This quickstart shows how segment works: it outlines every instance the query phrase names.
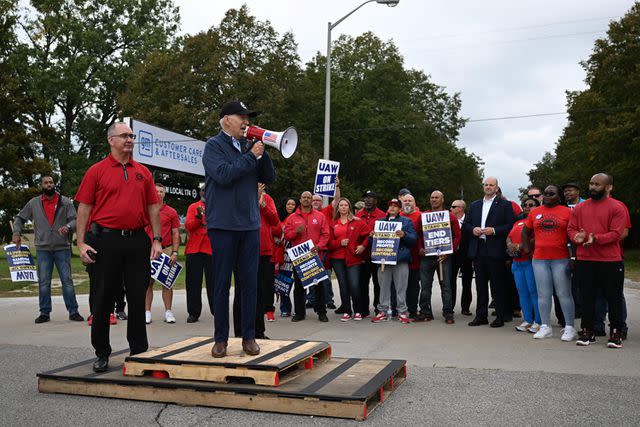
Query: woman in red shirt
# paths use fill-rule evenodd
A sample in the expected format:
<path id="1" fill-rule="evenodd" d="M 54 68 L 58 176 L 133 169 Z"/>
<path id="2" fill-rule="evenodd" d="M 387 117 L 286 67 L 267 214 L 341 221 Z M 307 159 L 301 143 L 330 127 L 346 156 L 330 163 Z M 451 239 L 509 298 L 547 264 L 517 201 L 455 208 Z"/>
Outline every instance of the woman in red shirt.
<path id="1" fill-rule="evenodd" d="M 274 252 L 276 267 L 276 274 L 275 281 L 286 282 L 286 285 L 291 286 L 286 294 L 278 290 L 280 297 L 280 305 L 281 317 L 290 317 L 292 310 L 292 304 L 290 296 L 290 292 L 293 282 L 293 267 L 285 248 L 290 248 L 290 243 L 284 239 L 282 228 L 285 220 L 290 215 L 297 209 L 297 201 L 290 197 L 285 199 L 279 208 L 278 213 L 281 224 L 280 234 L 280 238 L 274 238 L 275 248 Z"/>
<path id="2" fill-rule="evenodd" d="M 353 315 L 353 320 L 361 320 L 362 309 L 360 299 L 359 280 L 360 266 L 364 260 L 362 256 L 368 241 L 368 228 L 364 222 L 353 215 L 353 209 L 349 199 L 341 198 L 338 202 L 331 227 L 331 235 L 329 243 L 329 258 L 339 284 L 341 300 L 341 304 L 337 312 L 343 312 L 342 321 L 349 321 Z"/>
<path id="3" fill-rule="evenodd" d="M 525 253 L 522 249 L 522 229 L 525 224 L 525 220 L 532 209 L 541 205 L 539 201 L 533 198 L 528 198 L 522 204 L 523 212 L 518 218 L 507 238 L 507 249 L 508 253 L 513 259 L 511 266 L 512 273 L 515 281 L 523 316 L 523 321 L 520 325 L 516 327 L 517 331 L 536 333 L 539 329 L 541 321 L 538 306 L 538 296 L 531 258 L 531 254 Z"/>
<path id="4" fill-rule="evenodd" d="M 535 247 L 533 253 L 533 267 L 538 293 L 538 302 L 542 324 L 539 330 L 535 333 L 534 338 L 538 339 L 552 337 L 553 333 L 550 323 L 551 304 L 554 288 L 559 299 L 566 323 L 562 337 L 562 341 L 574 341 L 577 337 L 577 333 L 574 327 L 574 303 L 571 288 L 571 281 L 569 273 L 569 256 L 567 228 L 571 214 L 571 209 L 560 204 L 561 200 L 561 193 L 558 186 L 550 185 L 543 191 L 543 205 L 534 209 L 529 213 L 522 231 L 522 243 L 525 253 L 531 253 L 530 240 L 533 236 L 535 240 Z"/>

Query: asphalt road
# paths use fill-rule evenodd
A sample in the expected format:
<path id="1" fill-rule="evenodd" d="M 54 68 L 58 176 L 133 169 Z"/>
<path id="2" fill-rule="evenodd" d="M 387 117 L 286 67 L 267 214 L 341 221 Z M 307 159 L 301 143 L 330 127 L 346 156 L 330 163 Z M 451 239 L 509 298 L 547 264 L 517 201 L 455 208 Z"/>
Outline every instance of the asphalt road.
<path id="1" fill-rule="evenodd" d="M 630 334 L 622 350 L 606 349 L 606 339 L 599 339 L 595 346 L 584 348 L 560 341 L 560 328 L 555 328 L 555 338 L 540 341 L 532 339 L 531 334 L 514 332 L 513 325 L 498 329 L 465 326 L 469 319 L 457 314 L 455 325 L 446 325 L 441 318 L 426 323 L 405 325 L 396 322 L 373 324 L 367 321 L 343 323 L 332 313 L 328 324 L 318 322 L 310 310 L 304 322 L 294 323 L 281 318 L 267 327 L 270 338 L 324 340 L 332 342 L 334 357 L 406 358 L 409 366 L 408 380 L 365 421 L 367 425 L 597 425 L 609 424 L 638 425 L 640 407 L 637 403 L 640 392 L 640 289 L 626 289 Z M 51 322 L 39 325 L 32 323 L 37 314 L 37 298 L 0 299 L 0 372 L 1 376 L 0 425 L 61 425 L 176 425 L 331 425 L 364 424 L 345 420 L 141 402 L 38 393 L 36 374 L 92 357 L 87 325 L 67 321 L 62 298 L 55 298 Z M 199 323 L 186 325 L 185 292 L 176 292 L 174 305 L 178 323 L 171 325 L 161 322 L 160 293 L 156 295 L 153 312 L 155 321 L 148 327 L 150 345 L 161 346 L 193 336 L 210 336 L 213 328 L 212 318 L 204 315 Z M 126 321 L 112 327 L 112 345 L 114 349 L 126 348 Z M 435 313 L 440 308 L 438 291 L 435 285 L 433 300 Z M 87 307 L 86 295 L 79 298 L 80 307 Z"/>

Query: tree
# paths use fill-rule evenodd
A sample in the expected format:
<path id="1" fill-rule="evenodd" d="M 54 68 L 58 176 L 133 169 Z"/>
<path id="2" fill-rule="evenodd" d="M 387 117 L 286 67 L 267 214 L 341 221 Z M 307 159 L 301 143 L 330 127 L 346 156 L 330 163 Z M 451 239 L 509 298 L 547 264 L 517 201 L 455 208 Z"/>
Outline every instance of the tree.
<path id="1" fill-rule="evenodd" d="M 588 60 L 581 63 L 586 73 L 587 90 L 567 93 L 569 121 L 560 138 L 553 154 L 546 155 L 529 173 L 530 180 L 541 187 L 552 179 L 560 183 L 577 180 L 585 190 L 591 176 L 599 171 L 614 175 L 616 197 L 626 203 L 632 213 L 640 214 L 640 202 L 637 195 L 640 191 L 640 182 L 637 178 L 638 172 L 637 160 L 640 156 L 640 107 L 638 102 L 640 92 L 640 3 L 635 3 L 627 14 L 618 21 L 611 21 L 606 38 L 596 40 L 594 49 Z"/>
<path id="2" fill-rule="evenodd" d="M 178 40 L 170 50 L 156 52 L 137 67 L 119 99 L 125 114 L 202 140 L 219 131 L 218 110 L 225 101 L 239 99 L 264 113 L 256 119 L 256 125 L 277 130 L 295 125 L 301 138 L 293 159 L 285 160 L 278 154 L 272 154 L 279 179 L 269 190 L 277 199 L 286 195 L 298 196 L 302 191 L 312 189 L 315 168 L 323 147 L 324 98 L 326 57 L 318 54 L 302 69 L 294 37 L 289 32 L 279 36 L 269 23 L 251 16 L 247 6 L 228 11 L 220 24 L 204 32 Z M 385 198 L 395 195 L 400 188 L 409 186 L 423 203 L 428 193 L 439 187 L 451 200 L 463 190 L 466 197 L 481 193 L 478 159 L 456 146 L 459 129 L 465 124 L 460 112 L 459 94 L 450 95 L 421 71 L 405 69 L 402 58 L 393 42 L 384 42 L 370 32 L 356 38 L 343 36 L 334 43 L 333 53 L 331 158 L 341 162 L 342 193 L 357 201 L 365 189 L 374 188 Z"/>
<path id="3" fill-rule="evenodd" d="M 132 67 L 144 60 L 149 52 L 164 48 L 177 29 L 179 12 L 170 0 L 141 0 L 134 2 L 123 0 L 59 0 L 37 1 L 33 0 L 19 19 L 22 30 L 21 39 L 25 41 L 16 48 L 16 56 L 23 60 L 17 77 L 27 85 L 29 102 L 21 109 L 27 120 L 29 137 L 40 147 L 43 156 L 59 173 L 62 192 L 73 193 L 88 165 L 108 151 L 105 141 L 106 129 L 119 114 L 115 93 L 123 89 Z"/>
<path id="4" fill-rule="evenodd" d="M 52 174 L 52 166 L 41 158 L 41 151 L 27 133 L 28 120 L 22 109 L 30 103 L 24 82 L 17 77 L 22 59 L 18 55 L 16 48 L 18 41 L 16 30 L 18 20 L 17 11 L 17 0 L 0 0 L 0 106 L 0 172 L 0 231 L 3 238 L 7 239 L 11 235 L 9 223 L 26 202 L 38 192 L 36 176 L 43 174 Z"/>

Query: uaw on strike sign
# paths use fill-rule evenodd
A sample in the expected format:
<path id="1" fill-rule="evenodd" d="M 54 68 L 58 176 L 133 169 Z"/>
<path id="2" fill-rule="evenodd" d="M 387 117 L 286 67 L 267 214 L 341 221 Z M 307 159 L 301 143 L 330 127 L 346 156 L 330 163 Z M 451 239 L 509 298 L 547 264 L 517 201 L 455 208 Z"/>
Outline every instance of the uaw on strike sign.
<path id="1" fill-rule="evenodd" d="M 312 239 L 286 250 L 289 256 L 293 265 L 296 274 L 305 289 L 320 282 L 321 281 L 330 278 L 324 268 L 323 264 L 318 255 L 310 251 L 314 246 Z"/>
<path id="2" fill-rule="evenodd" d="M 24 245 L 18 246 L 14 244 L 4 246 L 4 248 L 12 282 L 24 281 L 37 282 L 38 280 L 37 269 L 34 264 L 33 259 L 28 246 Z"/>
<path id="3" fill-rule="evenodd" d="M 453 243 L 450 219 L 450 213 L 447 211 L 436 211 L 434 212 L 426 212 L 422 213 L 422 227 L 424 242 L 425 256 L 436 256 L 449 254 L 453 254 Z"/>
<path id="4" fill-rule="evenodd" d="M 339 162 L 322 159 L 319 159 L 317 169 L 314 188 L 314 194 L 322 196 L 335 197 L 336 183 L 336 177 L 338 176 L 340 164 Z"/>

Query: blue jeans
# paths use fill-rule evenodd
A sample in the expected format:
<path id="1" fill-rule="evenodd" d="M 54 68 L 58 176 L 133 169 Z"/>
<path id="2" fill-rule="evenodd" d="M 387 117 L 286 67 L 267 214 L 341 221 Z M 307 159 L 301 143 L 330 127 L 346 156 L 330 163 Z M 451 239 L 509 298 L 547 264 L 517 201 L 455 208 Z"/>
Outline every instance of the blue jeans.
<path id="1" fill-rule="evenodd" d="M 528 323 L 536 322 L 541 325 L 540 313 L 538 307 L 538 296 L 532 263 L 530 260 L 525 261 L 514 261 L 511 268 L 518 292 L 519 296 L 520 304 L 524 320 Z"/>
<path id="2" fill-rule="evenodd" d="M 52 251 L 36 250 L 39 285 L 39 305 L 40 313 L 44 315 L 49 315 L 52 310 L 51 295 L 51 282 L 54 263 L 62 283 L 62 293 L 66 308 L 70 315 L 78 313 L 78 304 L 76 300 L 75 291 L 71 275 L 71 269 L 70 262 L 71 252 L 69 248 L 64 250 Z"/>
<path id="3" fill-rule="evenodd" d="M 281 293 L 280 294 L 280 308 L 281 314 L 288 313 L 286 314 L 291 314 L 292 312 L 292 302 L 289 294 L 285 295 Z"/>
<path id="4" fill-rule="evenodd" d="M 359 284 L 360 266 L 359 264 L 347 267 L 344 259 L 332 259 L 331 263 L 339 284 L 341 299 L 340 307 L 344 309 L 347 314 L 351 315 L 354 313 L 362 313 Z"/>
<path id="5" fill-rule="evenodd" d="M 534 259 L 532 262 L 538 293 L 538 303 L 542 325 L 550 325 L 551 305 L 553 290 L 555 290 L 565 317 L 566 326 L 574 326 L 574 303 L 571 291 L 571 281 L 569 273 L 569 258 L 545 260 L 538 260 Z"/>

